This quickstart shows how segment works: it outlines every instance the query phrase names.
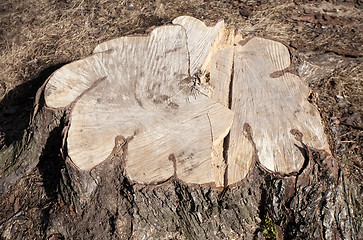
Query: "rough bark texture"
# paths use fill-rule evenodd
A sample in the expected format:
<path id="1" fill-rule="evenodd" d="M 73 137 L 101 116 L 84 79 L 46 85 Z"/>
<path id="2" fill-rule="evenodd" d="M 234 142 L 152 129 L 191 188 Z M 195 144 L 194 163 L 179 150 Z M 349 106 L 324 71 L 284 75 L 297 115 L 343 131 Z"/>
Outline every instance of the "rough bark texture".
<path id="1" fill-rule="evenodd" d="M 317 239 L 359 239 L 359 222 L 353 221 L 356 213 L 354 201 L 358 200 L 339 168 L 335 159 L 326 153 L 307 148 L 306 162 L 302 170 L 295 176 L 281 176 L 265 172 L 257 163 L 246 179 L 234 188 L 217 191 L 207 187 L 189 186 L 174 180 L 169 181 L 157 186 L 131 185 L 125 176 L 122 161 L 123 156 L 116 156 L 104 163 L 94 171 L 82 174 L 73 168 L 66 168 L 63 160 L 61 136 L 67 120 L 62 113 L 52 113 L 46 110 L 38 112 L 35 123 L 42 128 L 39 119 L 48 120 L 49 132 L 47 143 L 37 140 L 36 133 L 32 139 L 37 142 L 36 146 L 45 146 L 36 168 L 25 168 L 30 172 L 11 186 L 4 187 L 12 176 L 2 178 L 2 220 L 1 225 L 2 237 L 6 239 L 38 238 L 54 236 L 52 239 L 251 239 L 263 239 L 267 232 L 278 239 Z M 31 179 L 38 171 L 44 175 L 43 188 L 45 193 L 37 192 L 36 179 Z M 55 191 L 58 195 L 58 200 L 51 203 L 42 202 L 42 193 L 56 200 Z M 20 185 L 30 192 L 24 193 L 24 198 L 19 198 L 19 192 L 12 189 L 19 189 Z M 270 221 L 274 227 L 271 231 L 267 226 Z M 25 206 L 28 201 L 38 207 Z M 53 166 L 47 161 L 53 157 Z"/>
<path id="2" fill-rule="evenodd" d="M 347 153 L 349 149 L 356 149 L 355 156 L 361 157 L 361 142 L 357 148 L 348 148 L 347 141 L 354 139 L 361 140 L 361 110 L 356 110 L 358 100 L 343 95 L 341 91 L 350 87 L 339 83 L 345 79 L 355 79 L 358 86 L 362 76 L 362 47 L 359 28 L 354 25 L 361 22 L 361 1 L 353 1 L 358 6 L 348 18 L 341 10 L 337 16 L 333 13 L 296 0 L 298 7 L 284 7 L 285 15 L 278 14 L 275 20 L 258 21 L 260 16 L 270 12 L 258 8 L 261 4 L 241 6 L 235 3 L 228 5 L 239 9 L 233 13 L 252 18 L 250 28 L 246 29 L 246 34 L 254 33 L 258 35 L 265 31 L 289 43 L 293 52 L 296 47 L 300 52 L 292 57 L 298 64 L 294 68 L 313 89 L 310 100 L 318 105 L 330 136 L 331 149 L 336 159 L 324 152 L 306 148 L 306 157 L 303 169 L 293 176 L 285 176 L 269 173 L 261 169 L 257 161 L 244 181 L 234 188 L 228 188 L 218 191 L 206 187 L 190 186 L 171 180 L 159 186 L 132 185 L 123 175 L 122 156 L 114 156 L 98 168 L 96 172 L 84 175 L 67 167 L 63 145 L 63 132 L 68 126 L 67 112 L 46 110 L 40 100 L 34 115 L 32 105 L 35 92 L 55 69 L 48 69 L 37 78 L 15 89 L 1 101 L 1 121 L 0 130 L 6 134 L 0 152 L 0 237 L 6 239 L 141 239 L 251 239 L 275 238 L 296 239 L 361 239 L 363 235 L 362 220 L 362 199 L 361 178 L 346 174 L 350 163 Z M 213 7 L 207 4 L 200 10 L 186 10 L 198 15 Z M 291 39 L 286 26 L 299 32 L 298 37 Z M 282 21 L 286 28 L 278 28 L 279 35 L 270 25 L 272 21 L 275 27 Z M 20 97 L 14 98 L 14 92 L 27 92 Z M 306 43 L 306 39 L 317 39 L 313 45 Z M 143 28 L 148 27 L 147 20 L 142 20 Z M 361 176 L 359 160 L 357 176 Z M 158 21 L 171 21 L 172 17 L 166 18 Z M 19 106 L 19 111 L 15 109 L 10 106 Z M 333 40 L 342 37 L 342 42 Z"/>

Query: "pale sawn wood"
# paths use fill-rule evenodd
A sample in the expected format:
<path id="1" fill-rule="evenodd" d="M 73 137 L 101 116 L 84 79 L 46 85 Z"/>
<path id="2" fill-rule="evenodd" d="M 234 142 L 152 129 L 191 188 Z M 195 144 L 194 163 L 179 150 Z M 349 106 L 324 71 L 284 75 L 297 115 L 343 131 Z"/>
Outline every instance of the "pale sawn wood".
<path id="1" fill-rule="evenodd" d="M 90 88 L 78 88 L 80 97 L 72 98 L 77 101 L 73 103 L 67 141 L 68 153 L 74 164 L 82 170 L 89 170 L 109 157 L 115 147 L 115 138 L 127 140 L 126 171 L 131 180 L 141 183 L 156 183 L 164 181 L 173 176 L 187 183 L 215 183 L 211 160 L 211 155 L 215 140 L 221 142 L 228 132 L 232 122 L 233 114 L 229 109 L 205 96 L 193 89 L 193 80 L 189 75 L 187 41 L 184 29 L 179 25 L 156 28 L 149 37 L 125 37 L 104 44 L 105 48 L 92 56 L 77 62 L 77 68 L 84 64 L 86 70 L 74 70 L 72 64 L 64 67 L 58 72 L 71 72 L 75 75 L 62 75 L 57 72 L 50 80 L 46 89 L 47 94 L 46 102 L 48 106 L 58 107 L 61 101 L 56 96 L 66 84 L 72 84 L 78 73 L 82 72 Z M 94 62 L 98 63 L 99 71 L 88 71 Z M 68 96 L 63 101 L 64 106 L 70 104 L 71 100 Z"/>
<path id="2" fill-rule="evenodd" d="M 45 89 L 46 106 L 55 108 L 66 107 L 71 108 L 70 125 L 67 140 L 68 153 L 74 164 L 81 170 L 88 171 L 102 162 L 121 148 L 127 147 L 125 158 L 126 173 L 131 180 L 143 184 L 163 182 L 173 176 L 186 183 L 213 183 L 218 187 L 236 183 L 245 178 L 255 160 L 259 161 L 266 170 L 288 173 L 299 171 L 304 161 L 303 145 L 290 132 L 297 130 L 303 134 L 302 141 L 311 147 L 329 149 L 318 110 L 306 100 L 310 90 L 298 77 L 285 71 L 290 65 L 290 54 L 283 44 L 258 37 L 242 43 L 241 36 L 225 28 L 223 21 L 210 28 L 196 18 L 182 16 L 175 19 L 172 25 L 157 28 L 148 36 L 123 37 L 97 45 L 92 56 L 64 66 L 52 75 Z"/>

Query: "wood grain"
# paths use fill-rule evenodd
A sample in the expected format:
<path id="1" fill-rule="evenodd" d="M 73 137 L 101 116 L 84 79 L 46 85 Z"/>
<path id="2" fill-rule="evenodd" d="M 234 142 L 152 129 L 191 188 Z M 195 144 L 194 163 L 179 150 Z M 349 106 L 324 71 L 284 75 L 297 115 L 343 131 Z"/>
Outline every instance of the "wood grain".
<path id="1" fill-rule="evenodd" d="M 287 48 L 282 44 L 275 41 L 259 38 L 253 38 L 244 45 L 235 47 L 232 109 L 235 113 L 235 123 L 231 130 L 231 140 L 234 134 L 240 136 L 240 126 L 247 122 L 252 128 L 252 137 L 258 152 L 259 161 L 269 170 L 287 173 L 297 171 L 301 168 L 304 161 L 303 145 L 291 134 L 291 130 L 296 129 L 302 133 L 304 143 L 316 148 L 325 148 L 327 143 L 320 117 L 316 108 L 307 101 L 310 90 L 301 80 L 298 76 L 289 73 L 280 72 L 290 65 L 290 55 Z M 282 75 L 277 77 L 271 77 L 279 71 Z"/>
<path id="2" fill-rule="evenodd" d="M 208 27 L 201 21 L 192 17 L 184 16 L 180 16 L 172 21 L 173 24 L 181 25 L 185 29 L 187 37 L 188 47 L 190 58 L 190 74 L 192 75 L 198 72 L 198 70 L 205 68 L 203 65 L 208 63 L 211 56 L 212 52 L 210 51 L 213 46 L 218 45 L 220 39 L 224 33 L 224 21 L 220 21 L 214 26 Z"/>
<path id="3" fill-rule="evenodd" d="M 211 161 L 211 154 L 214 140 L 221 141 L 228 132 L 232 122 L 233 114 L 229 109 L 203 95 L 193 91 L 192 79 L 189 75 L 188 54 L 185 31 L 180 25 L 160 27 L 153 31 L 149 37 L 127 37 L 111 41 L 97 47 L 93 56 L 79 61 L 80 65 L 84 64 L 86 70 L 74 70 L 85 72 L 92 67 L 92 62 L 99 62 L 103 75 L 90 72 L 85 78 L 94 80 L 102 76 L 107 76 L 104 80 L 91 89 L 84 88 L 87 92 L 76 101 L 71 114 L 71 125 L 67 137 L 68 153 L 73 162 L 82 170 L 89 170 L 105 160 L 111 154 L 115 144 L 115 138 L 119 136 L 128 140 L 126 163 L 127 173 L 131 180 L 141 183 L 156 183 L 164 181 L 171 177 L 176 173 L 176 177 L 187 183 L 208 183 L 215 182 Z M 62 82 L 60 88 L 64 88 L 65 84 L 72 84 L 71 78 L 54 78 L 61 74 L 55 74 L 50 81 L 52 86 Z M 53 106 L 52 98 L 57 98 L 58 91 L 54 91 L 47 99 L 48 106 Z M 176 167 L 170 159 L 172 155 L 176 160 Z M 60 70 L 65 71 L 68 67 L 72 70 L 72 64 Z M 53 89 L 59 89 L 49 87 L 49 92 Z"/>

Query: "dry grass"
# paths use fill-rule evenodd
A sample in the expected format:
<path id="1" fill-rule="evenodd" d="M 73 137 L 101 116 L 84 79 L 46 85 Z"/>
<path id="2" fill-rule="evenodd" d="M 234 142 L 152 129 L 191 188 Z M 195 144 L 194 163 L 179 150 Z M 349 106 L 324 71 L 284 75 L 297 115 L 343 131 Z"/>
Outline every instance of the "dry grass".
<path id="1" fill-rule="evenodd" d="M 321 113 L 331 132 L 333 147 L 333 152 L 340 161 L 347 176 L 354 179 L 363 186 L 363 164 L 362 160 L 363 154 L 363 118 L 362 97 L 363 89 L 363 61 L 352 60 L 344 66 L 332 72 L 332 74 L 320 80 L 314 88 L 319 94 L 318 106 L 320 107 Z"/>

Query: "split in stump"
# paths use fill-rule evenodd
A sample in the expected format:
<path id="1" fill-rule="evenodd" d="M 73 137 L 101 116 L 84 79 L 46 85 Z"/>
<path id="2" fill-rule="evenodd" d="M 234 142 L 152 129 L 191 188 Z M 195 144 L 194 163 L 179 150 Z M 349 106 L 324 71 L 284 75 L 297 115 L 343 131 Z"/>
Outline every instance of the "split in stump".
<path id="1" fill-rule="evenodd" d="M 174 177 L 186 183 L 199 184 L 211 183 L 218 187 L 225 186 L 242 181 L 256 159 L 268 170 L 287 174 L 298 171 L 304 163 L 303 146 L 290 131 L 297 131 L 302 137 L 302 142 L 311 147 L 329 150 L 320 116 L 316 108 L 307 101 L 310 90 L 299 77 L 285 71 L 290 65 L 290 53 L 282 43 L 260 38 L 253 38 L 246 43 L 230 29 L 225 29 L 223 21 L 211 27 L 192 17 L 178 17 L 169 25 L 155 28 L 149 36 L 134 36 L 118 38 L 98 45 L 91 56 L 64 66 L 50 77 L 44 91 L 46 106 L 53 108 L 70 108 L 70 124 L 66 140 L 69 158 L 80 171 L 88 171 L 107 159 L 112 154 L 123 151 L 127 175 L 132 181 L 143 184 L 160 183 Z"/>

